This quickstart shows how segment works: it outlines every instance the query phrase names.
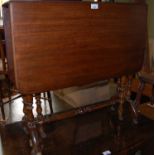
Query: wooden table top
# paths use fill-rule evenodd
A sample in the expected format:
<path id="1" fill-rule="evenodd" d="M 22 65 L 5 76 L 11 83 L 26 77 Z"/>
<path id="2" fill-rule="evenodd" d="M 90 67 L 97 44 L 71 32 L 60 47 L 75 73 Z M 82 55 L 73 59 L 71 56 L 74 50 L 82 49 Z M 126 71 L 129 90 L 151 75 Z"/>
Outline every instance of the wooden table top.
<path id="1" fill-rule="evenodd" d="M 96 3 L 86 2 L 60 1 L 56 2 L 52 1 L 30 1 L 18 2 L 14 1 L 3 6 L 4 10 L 4 22 L 6 42 L 10 76 L 16 87 L 20 92 L 27 93 L 32 93 L 63 88 L 75 85 L 81 85 L 96 81 L 135 73 L 140 69 L 143 63 L 144 53 L 146 46 L 147 22 L 147 9 L 145 4 L 128 4 Z"/>

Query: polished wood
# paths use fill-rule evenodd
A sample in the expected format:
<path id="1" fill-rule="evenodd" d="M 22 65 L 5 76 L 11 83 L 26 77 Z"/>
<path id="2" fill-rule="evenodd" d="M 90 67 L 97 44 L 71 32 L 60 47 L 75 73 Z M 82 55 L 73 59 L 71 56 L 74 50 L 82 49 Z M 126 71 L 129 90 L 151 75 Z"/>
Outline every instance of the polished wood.
<path id="1" fill-rule="evenodd" d="M 138 92 L 138 87 L 139 89 L 140 82 L 138 78 L 134 78 L 132 81 L 131 87 L 131 91 L 134 92 Z M 146 83 L 142 93 L 144 95 L 150 97 L 152 96 L 152 86 L 150 84 Z"/>
<path id="2" fill-rule="evenodd" d="M 122 124 L 117 118 L 117 110 L 112 111 L 110 107 L 105 108 L 92 113 L 89 113 L 72 118 L 54 122 L 51 124 L 47 124 L 43 127 L 46 129 L 47 136 L 42 143 L 44 144 L 43 155 L 63 155 L 61 154 L 70 155 L 101 155 L 104 150 L 109 150 L 115 155 L 135 155 L 140 150 L 142 155 L 154 155 L 154 145 L 153 141 L 154 129 L 153 121 L 148 120 L 141 117 L 140 124 L 136 126 L 131 123 L 130 111 L 128 110 L 131 109 L 127 106 L 125 109 L 126 116 Z M 29 140 L 27 136 L 24 132 L 21 122 L 17 123 L 13 122 L 9 124 L 2 128 L 0 128 L 0 133 L 1 145 L 0 150 L 3 150 L 1 155 L 29 155 L 30 149 L 29 144 Z M 13 117 L 17 117 L 18 112 L 18 108 L 16 112 L 12 111 Z M 16 102 L 16 103 L 11 105 L 15 107 L 21 103 Z"/>
<path id="3" fill-rule="evenodd" d="M 0 124 L 4 124 L 6 119 L 5 114 L 4 106 L 4 102 L 3 100 L 6 95 L 4 95 L 6 91 L 7 93 L 7 94 L 10 98 L 10 90 L 9 92 L 10 85 L 7 74 L 8 73 L 7 70 L 6 55 L 5 47 L 5 43 L 3 39 L 4 39 L 4 30 L 1 26 L 0 29 L 0 105 L 2 117 L 0 120 Z M 3 85 L 3 84 L 5 80 L 5 84 L 7 85 L 7 92 Z"/>
<path id="4" fill-rule="evenodd" d="M 71 86 L 87 84 L 93 82 L 117 77 L 120 78 L 119 91 L 119 118 L 123 119 L 123 103 L 125 102 L 128 85 L 126 82 L 126 76 L 136 73 L 141 69 L 144 57 L 144 52 L 146 48 L 147 18 L 147 8 L 145 4 L 132 4 L 96 3 L 100 7 L 97 9 L 91 9 L 91 2 L 63 1 L 56 2 L 52 1 L 12 1 L 3 5 L 4 21 L 6 43 L 9 71 L 10 77 L 16 88 L 20 93 L 24 94 L 23 100 L 24 106 L 24 122 L 32 142 L 32 150 L 31 154 L 36 154 L 42 151 L 40 136 L 42 138 L 42 128 L 40 125 L 41 121 L 34 119 L 32 103 L 33 105 L 32 94 L 36 94 L 38 107 L 37 108 L 38 116 L 41 116 L 41 111 L 39 95 L 42 92 L 63 88 Z M 78 109 L 78 115 L 92 110 L 88 108 L 83 107 Z M 52 122 L 52 117 L 50 117 L 49 122 Z"/>
<path id="5" fill-rule="evenodd" d="M 8 71 L 7 67 L 8 69 L 6 54 L 5 40 L 4 35 L 4 28 L 2 27 L 0 27 L 0 64 L 2 61 L 2 68 L 0 68 L 0 75 L 2 79 L 2 81 L 0 81 L 0 104 L 2 116 L 2 119 L 0 119 L 0 124 L 4 124 L 6 120 L 5 117 L 5 115 L 4 104 L 13 102 L 15 100 L 21 97 L 20 93 L 19 95 L 15 97 L 11 97 L 14 95 L 20 92 L 18 92 L 18 91 L 13 88 L 12 87 L 12 86 L 8 77 Z M 49 90 L 48 92 L 44 92 L 47 93 L 48 97 L 43 99 L 46 100 L 50 103 L 49 104 L 51 109 L 51 113 L 53 113 L 52 106 L 52 99 L 50 95 L 50 94 Z M 3 100 L 6 96 L 10 99 L 4 102 Z M 37 102 L 39 105 L 39 100 L 38 95 L 36 95 L 37 96 L 36 98 L 38 99 Z M 3 87 L 4 83 L 4 80 L 7 86 L 8 87 L 4 86 Z M 5 92 L 7 92 L 7 95 L 4 95 Z M 39 114 L 39 118 L 41 115 L 42 114 Z M 38 109 L 39 111 L 39 108 Z"/>
<path id="6" fill-rule="evenodd" d="M 36 112 L 37 110 L 37 118 L 38 120 L 42 120 L 43 118 L 42 110 L 41 105 L 41 94 L 39 93 L 37 94 L 35 94 L 36 103 L 37 107 Z"/>
<path id="7" fill-rule="evenodd" d="M 120 103 L 119 106 L 118 111 L 118 115 L 120 120 L 123 120 L 123 109 L 124 103 L 126 100 L 126 93 L 127 85 L 127 81 L 125 76 L 122 76 L 122 77 L 118 79 L 118 88 L 119 102 Z"/>
<path id="8" fill-rule="evenodd" d="M 7 45 L 7 51 L 10 65 L 10 73 L 17 89 L 24 93 L 31 93 L 42 92 L 46 90 L 68 87 L 74 85 L 80 85 L 92 82 L 97 80 L 101 80 L 113 77 L 117 77 L 124 74 L 129 74 L 139 71 L 143 62 L 144 52 L 146 45 L 146 12 L 147 10 L 145 5 L 139 4 L 127 4 L 99 3 L 99 10 L 90 10 L 90 2 L 16 2 L 14 1 L 5 5 L 4 6 L 4 23 L 6 31 Z M 9 11 L 11 9 L 11 16 L 10 18 Z"/>
<path id="9" fill-rule="evenodd" d="M 4 74 L 2 75 L 6 76 L 7 74 L 7 66 L 6 59 L 6 55 L 5 46 L 4 48 L 5 44 L 3 40 L 0 40 L 0 63 L 2 63 L 2 68 L 0 68 L 0 75 Z"/>
<path id="10" fill-rule="evenodd" d="M 138 114 L 139 112 L 144 115 L 149 117 L 149 118 L 153 119 L 154 109 L 154 77 L 153 73 L 147 74 L 149 73 L 144 73 L 142 74 L 141 72 L 141 76 L 140 74 L 139 79 L 140 83 L 137 94 L 135 101 L 135 114 L 137 121 L 138 119 Z M 143 92 L 144 89 L 146 84 L 149 84 L 150 85 L 152 89 L 151 89 L 152 91 L 149 97 L 150 97 L 150 101 L 148 105 L 148 103 L 146 103 L 143 105 L 141 104 L 141 100 Z M 150 107 L 149 105 L 150 103 Z M 152 107 L 151 105 L 152 103 Z"/>
<path id="11" fill-rule="evenodd" d="M 152 104 L 149 102 L 142 104 L 138 107 L 140 108 L 138 109 L 140 114 L 143 115 L 148 118 L 152 120 L 154 120 L 154 105 L 150 105 Z"/>
<path id="12" fill-rule="evenodd" d="M 24 120 L 31 121 L 31 123 L 34 119 L 33 112 L 32 113 L 33 105 L 32 107 L 33 100 L 33 96 L 32 95 L 26 96 L 24 94 L 23 99 L 23 105 L 24 103 L 23 111 L 25 115 L 23 119 Z"/>
<path id="13" fill-rule="evenodd" d="M 23 111 L 25 115 L 23 119 L 25 126 L 25 127 L 27 131 L 26 133 L 28 133 L 30 138 L 31 144 L 32 146 L 31 155 L 37 155 L 37 153 L 41 152 L 41 148 L 40 139 L 39 132 L 37 130 L 40 128 L 37 128 L 37 124 L 34 121 L 33 108 L 32 103 L 33 105 L 33 96 L 31 95 L 27 95 L 23 96 L 23 101 L 24 107 Z"/>
<path id="14" fill-rule="evenodd" d="M 101 109 L 111 106 L 116 105 L 115 103 L 117 99 L 119 98 L 116 97 L 112 98 L 109 102 L 109 100 L 104 102 L 94 103 L 94 104 L 81 107 L 72 109 L 70 110 L 68 110 L 64 112 L 60 112 L 55 114 L 51 116 L 46 116 L 46 120 L 45 118 L 44 122 L 47 123 L 58 121 L 65 119 L 74 117 L 80 115 L 82 115 L 86 113 L 90 113 L 95 111 Z M 41 123 L 43 122 L 38 122 Z"/>

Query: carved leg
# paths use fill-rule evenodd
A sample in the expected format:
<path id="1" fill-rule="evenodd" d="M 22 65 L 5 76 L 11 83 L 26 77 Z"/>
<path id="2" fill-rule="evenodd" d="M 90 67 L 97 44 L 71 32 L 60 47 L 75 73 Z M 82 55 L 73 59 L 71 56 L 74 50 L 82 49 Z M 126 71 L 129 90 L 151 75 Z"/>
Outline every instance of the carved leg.
<path id="1" fill-rule="evenodd" d="M 122 77 L 118 80 L 118 88 L 119 102 L 118 114 L 119 120 L 123 120 L 123 106 L 125 101 L 126 95 L 126 77 L 124 76 Z"/>
<path id="2" fill-rule="evenodd" d="M 41 94 L 39 93 L 37 94 L 35 94 L 36 103 L 37 107 L 36 109 L 37 113 L 37 119 L 40 121 L 44 120 L 43 119 L 42 109 L 41 104 Z"/>
<path id="3" fill-rule="evenodd" d="M 34 155 L 36 155 L 40 153 L 41 151 L 40 139 L 37 129 L 36 123 L 34 121 L 34 116 L 32 111 L 33 109 L 33 105 L 32 107 L 33 101 L 33 96 L 31 95 L 24 95 L 23 98 L 24 107 L 23 111 L 25 115 L 23 119 L 25 123 L 28 133 L 29 133 L 30 139 L 32 143 L 32 150 L 31 154 Z"/>
<path id="4" fill-rule="evenodd" d="M 43 117 L 41 103 L 41 94 L 39 93 L 37 94 L 35 94 L 36 103 L 37 107 L 36 109 L 37 113 L 37 119 L 40 123 L 39 127 L 38 125 L 38 130 L 40 134 L 41 137 L 44 138 L 46 137 L 46 135 L 43 129 L 42 122 L 43 124 Z"/>

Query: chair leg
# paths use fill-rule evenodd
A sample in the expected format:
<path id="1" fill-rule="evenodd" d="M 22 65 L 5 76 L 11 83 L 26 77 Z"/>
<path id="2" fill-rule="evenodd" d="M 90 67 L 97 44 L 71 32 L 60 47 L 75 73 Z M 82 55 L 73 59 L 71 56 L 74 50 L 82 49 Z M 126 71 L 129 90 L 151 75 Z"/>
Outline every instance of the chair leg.
<path id="1" fill-rule="evenodd" d="M 47 92 L 47 93 L 49 105 L 50 107 L 51 114 L 53 114 L 52 101 L 52 97 L 49 90 L 48 92 Z"/>

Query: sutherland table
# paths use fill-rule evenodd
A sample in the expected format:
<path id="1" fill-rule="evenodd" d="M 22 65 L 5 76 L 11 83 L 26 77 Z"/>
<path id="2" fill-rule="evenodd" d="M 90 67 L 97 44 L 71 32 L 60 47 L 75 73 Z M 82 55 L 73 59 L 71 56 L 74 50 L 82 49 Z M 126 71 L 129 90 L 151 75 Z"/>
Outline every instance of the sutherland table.
<path id="1" fill-rule="evenodd" d="M 141 68 L 143 63 L 144 53 L 146 46 L 147 18 L 147 9 L 145 4 L 141 4 L 135 3 L 131 4 L 107 3 L 97 3 L 74 1 L 12 1 L 3 5 L 4 23 L 5 34 L 9 72 L 10 78 L 17 90 L 23 94 L 24 112 L 25 115 L 23 119 L 27 127 L 27 130 L 31 138 L 33 147 L 32 154 L 35 154 L 41 150 L 40 143 L 40 133 L 38 130 L 39 122 L 45 123 L 42 114 L 40 104 L 38 104 L 37 110 L 39 119 L 34 120 L 34 117 L 32 111 L 32 94 L 38 94 L 50 90 L 54 90 L 77 85 L 82 85 L 101 80 L 113 78 L 118 78 L 119 95 L 120 101 L 119 115 L 121 118 L 122 112 L 122 104 L 127 93 L 124 88 L 126 77 L 130 78 L 131 75 L 137 73 Z"/>

